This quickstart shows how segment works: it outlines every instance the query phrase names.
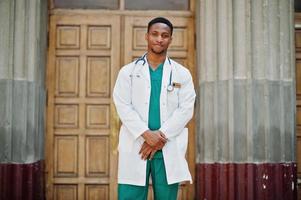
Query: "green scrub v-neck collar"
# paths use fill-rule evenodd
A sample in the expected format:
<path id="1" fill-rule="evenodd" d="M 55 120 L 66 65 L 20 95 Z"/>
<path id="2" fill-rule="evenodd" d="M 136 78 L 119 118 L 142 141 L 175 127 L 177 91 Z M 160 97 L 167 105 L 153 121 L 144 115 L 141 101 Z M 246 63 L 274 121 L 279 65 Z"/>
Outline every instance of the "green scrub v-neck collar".
<path id="1" fill-rule="evenodd" d="M 154 70 L 149 66 L 149 70 L 151 78 L 154 80 L 162 79 L 162 77 L 163 67 L 164 63 L 160 63 L 162 64 L 159 64 L 157 68 Z"/>

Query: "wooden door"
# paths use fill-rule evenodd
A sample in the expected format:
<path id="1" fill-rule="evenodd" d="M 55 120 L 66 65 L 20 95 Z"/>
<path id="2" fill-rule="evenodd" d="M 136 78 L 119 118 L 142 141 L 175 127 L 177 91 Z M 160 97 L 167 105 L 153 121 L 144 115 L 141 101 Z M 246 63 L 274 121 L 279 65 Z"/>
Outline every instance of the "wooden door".
<path id="1" fill-rule="evenodd" d="M 192 15 L 188 12 L 164 15 L 165 12 L 156 12 L 152 13 L 120 11 L 116 12 L 111 11 L 53 10 L 50 19 L 49 47 L 47 77 L 47 88 L 48 92 L 47 115 L 46 158 L 47 184 L 47 199 L 63 200 L 76 199 L 82 200 L 97 199 L 109 199 L 113 200 L 117 199 L 117 149 L 119 122 L 112 100 L 111 94 L 118 71 L 124 65 L 141 56 L 146 50 L 146 42 L 144 38 L 149 20 L 157 16 L 164 16 L 171 20 L 174 26 L 173 40 L 169 50 L 169 56 L 189 68 L 196 82 L 196 76 L 194 62 L 194 46 L 195 40 L 193 20 Z M 195 124 L 193 119 L 189 124 L 189 143 L 187 158 L 193 178 L 195 170 Z M 179 200 L 194 199 L 194 185 L 182 184 L 179 193 Z M 151 190 L 149 199 L 153 199 Z"/>
<path id="2" fill-rule="evenodd" d="M 168 51 L 168 54 L 171 58 L 185 66 L 189 69 L 195 81 L 196 80 L 196 76 L 194 64 L 194 33 L 193 20 L 189 17 L 184 17 L 166 16 L 172 23 L 174 27 L 173 34 L 173 39 Z M 147 44 L 144 37 L 147 30 L 147 25 L 149 21 L 158 15 L 144 17 L 142 16 L 125 16 L 125 26 L 124 35 L 126 39 L 124 41 L 124 59 L 125 63 L 128 63 L 144 54 L 147 48 Z M 194 177 L 195 167 L 195 149 L 194 145 L 195 139 L 195 125 L 194 119 L 188 124 L 189 132 L 189 142 L 187 154 L 186 156 L 188 161 L 189 167 L 193 177 Z M 186 184 L 181 184 L 179 192 L 178 199 L 181 200 L 194 199 L 194 185 Z M 153 199 L 151 188 L 150 187 L 149 195 L 149 199 Z"/>
<path id="3" fill-rule="evenodd" d="M 120 16 L 107 16 L 86 12 L 82 15 L 58 14 L 50 17 L 49 49 L 47 75 L 47 89 L 48 93 L 47 114 L 46 159 L 46 168 L 47 176 L 46 191 L 48 200 L 97 200 L 117 199 L 117 177 L 117 137 L 118 119 L 112 101 L 112 90 L 120 64 Z"/>

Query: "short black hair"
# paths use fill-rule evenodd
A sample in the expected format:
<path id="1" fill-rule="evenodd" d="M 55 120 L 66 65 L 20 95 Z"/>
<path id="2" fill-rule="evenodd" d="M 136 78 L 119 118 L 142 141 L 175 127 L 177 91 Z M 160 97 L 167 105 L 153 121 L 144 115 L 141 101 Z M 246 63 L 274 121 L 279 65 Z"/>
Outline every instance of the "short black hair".
<path id="1" fill-rule="evenodd" d="M 158 23 L 162 23 L 167 25 L 168 26 L 169 26 L 171 32 L 171 36 L 173 32 L 173 26 L 171 22 L 167 19 L 163 17 L 157 17 L 153 19 L 148 23 L 147 33 L 148 32 L 149 32 L 150 27 L 154 24 Z"/>

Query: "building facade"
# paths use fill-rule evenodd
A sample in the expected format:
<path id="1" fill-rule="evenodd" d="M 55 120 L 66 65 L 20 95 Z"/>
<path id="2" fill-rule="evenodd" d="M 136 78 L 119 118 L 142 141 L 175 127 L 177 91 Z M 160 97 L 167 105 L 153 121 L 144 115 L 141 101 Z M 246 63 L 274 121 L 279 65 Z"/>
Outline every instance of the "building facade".
<path id="1" fill-rule="evenodd" d="M 119 120 L 110 94 L 120 67 L 139 57 L 146 49 L 144 38 L 148 21 L 157 16 L 164 16 L 171 20 L 175 28 L 169 56 L 186 66 L 192 73 L 197 93 L 194 117 L 188 125 L 190 131 L 187 158 L 195 184 L 181 184 L 178 198 L 183 200 L 202 199 L 297 199 L 297 160 L 299 114 L 298 110 L 299 80 L 298 59 L 299 37 L 297 24 L 295 31 L 294 0 L 174 0 L 159 1 L 135 0 L 1 0 L 0 5 L 0 195 L 0 200 L 29 199 L 80 199 L 117 199 L 117 152 Z"/>

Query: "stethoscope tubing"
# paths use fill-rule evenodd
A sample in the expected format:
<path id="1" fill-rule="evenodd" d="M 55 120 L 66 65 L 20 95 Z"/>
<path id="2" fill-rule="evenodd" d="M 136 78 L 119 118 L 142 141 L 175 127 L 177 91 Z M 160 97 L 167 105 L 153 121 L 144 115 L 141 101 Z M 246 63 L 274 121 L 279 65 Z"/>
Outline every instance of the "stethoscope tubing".
<path id="1" fill-rule="evenodd" d="M 141 61 L 144 63 L 142 63 L 143 67 L 146 62 L 146 59 L 145 58 L 147 54 L 145 53 L 144 55 L 139 58 L 135 61 L 135 64 L 132 74 L 130 75 L 132 79 L 133 75 L 133 73 L 135 69 L 137 64 Z M 168 92 L 172 92 L 174 88 L 173 84 L 172 83 L 172 73 L 173 69 L 172 69 L 171 70 L 169 80 L 169 85 L 167 86 L 167 90 Z M 171 62 L 170 58 L 169 57 L 167 58 L 169 63 L 171 67 L 172 68 Z"/>

